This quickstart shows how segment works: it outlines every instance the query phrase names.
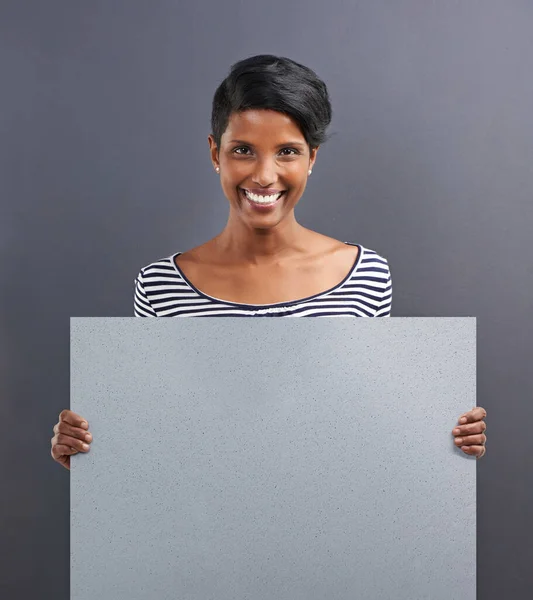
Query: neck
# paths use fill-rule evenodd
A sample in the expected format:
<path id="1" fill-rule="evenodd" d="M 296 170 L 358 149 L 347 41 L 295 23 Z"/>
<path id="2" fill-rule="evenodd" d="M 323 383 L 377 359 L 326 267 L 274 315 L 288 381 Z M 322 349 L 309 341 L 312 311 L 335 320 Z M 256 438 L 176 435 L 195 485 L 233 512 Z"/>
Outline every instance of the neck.
<path id="1" fill-rule="evenodd" d="M 268 229 L 260 229 L 248 228 L 241 222 L 236 223 L 229 220 L 224 230 L 214 238 L 218 254 L 222 254 L 231 262 L 253 265 L 268 264 L 305 252 L 308 248 L 308 242 L 310 231 L 299 224 L 294 218 L 291 220 L 287 218 L 276 226 Z"/>

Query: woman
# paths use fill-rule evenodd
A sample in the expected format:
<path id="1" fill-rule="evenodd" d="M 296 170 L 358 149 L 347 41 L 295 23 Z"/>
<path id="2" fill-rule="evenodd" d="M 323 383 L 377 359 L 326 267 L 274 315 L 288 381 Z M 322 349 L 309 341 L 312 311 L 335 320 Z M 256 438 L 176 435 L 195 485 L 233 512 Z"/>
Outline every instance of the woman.
<path id="1" fill-rule="evenodd" d="M 212 134 L 208 136 L 212 163 L 220 178 L 223 191 L 229 202 L 229 217 L 224 230 L 211 240 L 186 252 L 180 252 L 152 263 L 140 270 L 135 282 L 134 316 L 268 316 L 291 317 L 323 316 L 390 317 L 392 286 L 387 260 L 374 251 L 357 244 L 339 241 L 303 227 L 295 220 L 294 209 L 304 191 L 331 118 L 331 107 L 326 86 L 312 70 L 289 59 L 260 54 L 237 63 L 215 92 L 211 122 Z M 70 455 L 88 451 L 92 439 L 86 420 L 69 410 L 63 410 L 54 429 L 52 457 L 70 470 Z M 465 453 L 480 458 L 485 454 L 486 411 L 479 406 L 460 416 L 459 426 L 453 430 L 456 445 Z"/>

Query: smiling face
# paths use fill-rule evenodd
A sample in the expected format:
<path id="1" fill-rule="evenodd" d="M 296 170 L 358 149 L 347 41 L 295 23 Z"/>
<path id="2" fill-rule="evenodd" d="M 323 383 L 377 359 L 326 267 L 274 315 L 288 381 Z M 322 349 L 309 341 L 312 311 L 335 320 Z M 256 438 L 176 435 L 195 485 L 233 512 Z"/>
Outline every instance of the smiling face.
<path id="1" fill-rule="evenodd" d="M 220 178 L 223 191 L 230 204 L 230 219 L 238 219 L 252 228 L 270 229 L 288 217 L 294 219 L 294 209 L 305 189 L 309 171 L 313 166 L 318 148 L 310 150 L 303 135 L 296 122 L 289 116 L 276 111 L 263 109 L 251 110 L 231 114 L 226 130 L 222 136 L 220 150 L 216 146 L 213 136 L 208 136 L 214 167 L 220 167 Z"/>

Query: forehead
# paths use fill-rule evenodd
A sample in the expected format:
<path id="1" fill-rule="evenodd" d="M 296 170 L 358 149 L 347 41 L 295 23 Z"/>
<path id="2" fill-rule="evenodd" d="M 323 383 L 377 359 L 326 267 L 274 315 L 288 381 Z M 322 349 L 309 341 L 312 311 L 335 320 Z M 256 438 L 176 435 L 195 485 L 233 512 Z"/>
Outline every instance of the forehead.
<path id="1" fill-rule="evenodd" d="M 241 139 L 246 138 L 251 142 L 266 143 L 284 139 L 288 136 L 292 139 L 299 140 L 305 143 L 305 139 L 297 124 L 290 116 L 276 111 L 264 109 L 250 109 L 236 113 L 231 113 L 227 128 L 223 135 L 224 140 L 229 140 L 237 138 Z"/>

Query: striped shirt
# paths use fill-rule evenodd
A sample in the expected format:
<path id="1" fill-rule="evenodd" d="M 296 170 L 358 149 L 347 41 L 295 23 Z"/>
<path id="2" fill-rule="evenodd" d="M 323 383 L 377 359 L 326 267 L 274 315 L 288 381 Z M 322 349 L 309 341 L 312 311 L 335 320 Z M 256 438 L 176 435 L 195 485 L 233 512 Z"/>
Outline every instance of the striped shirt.
<path id="1" fill-rule="evenodd" d="M 341 316 L 364 317 L 390 317 L 392 290 L 391 277 L 387 260 L 371 250 L 360 245 L 344 242 L 349 245 L 358 246 L 359 252 L 353 266 L 343 281 L 328 290 L 309 297 L 292 301 L 269 304 L 246 304 L 227 301 L 212 297 L 195 288 L 175 263 L 174 258 L 182 252 L 158 260 L 142 268 L 134 281 L 134 315 L 139 317 L 254 316 L 290 317 Z"/>

